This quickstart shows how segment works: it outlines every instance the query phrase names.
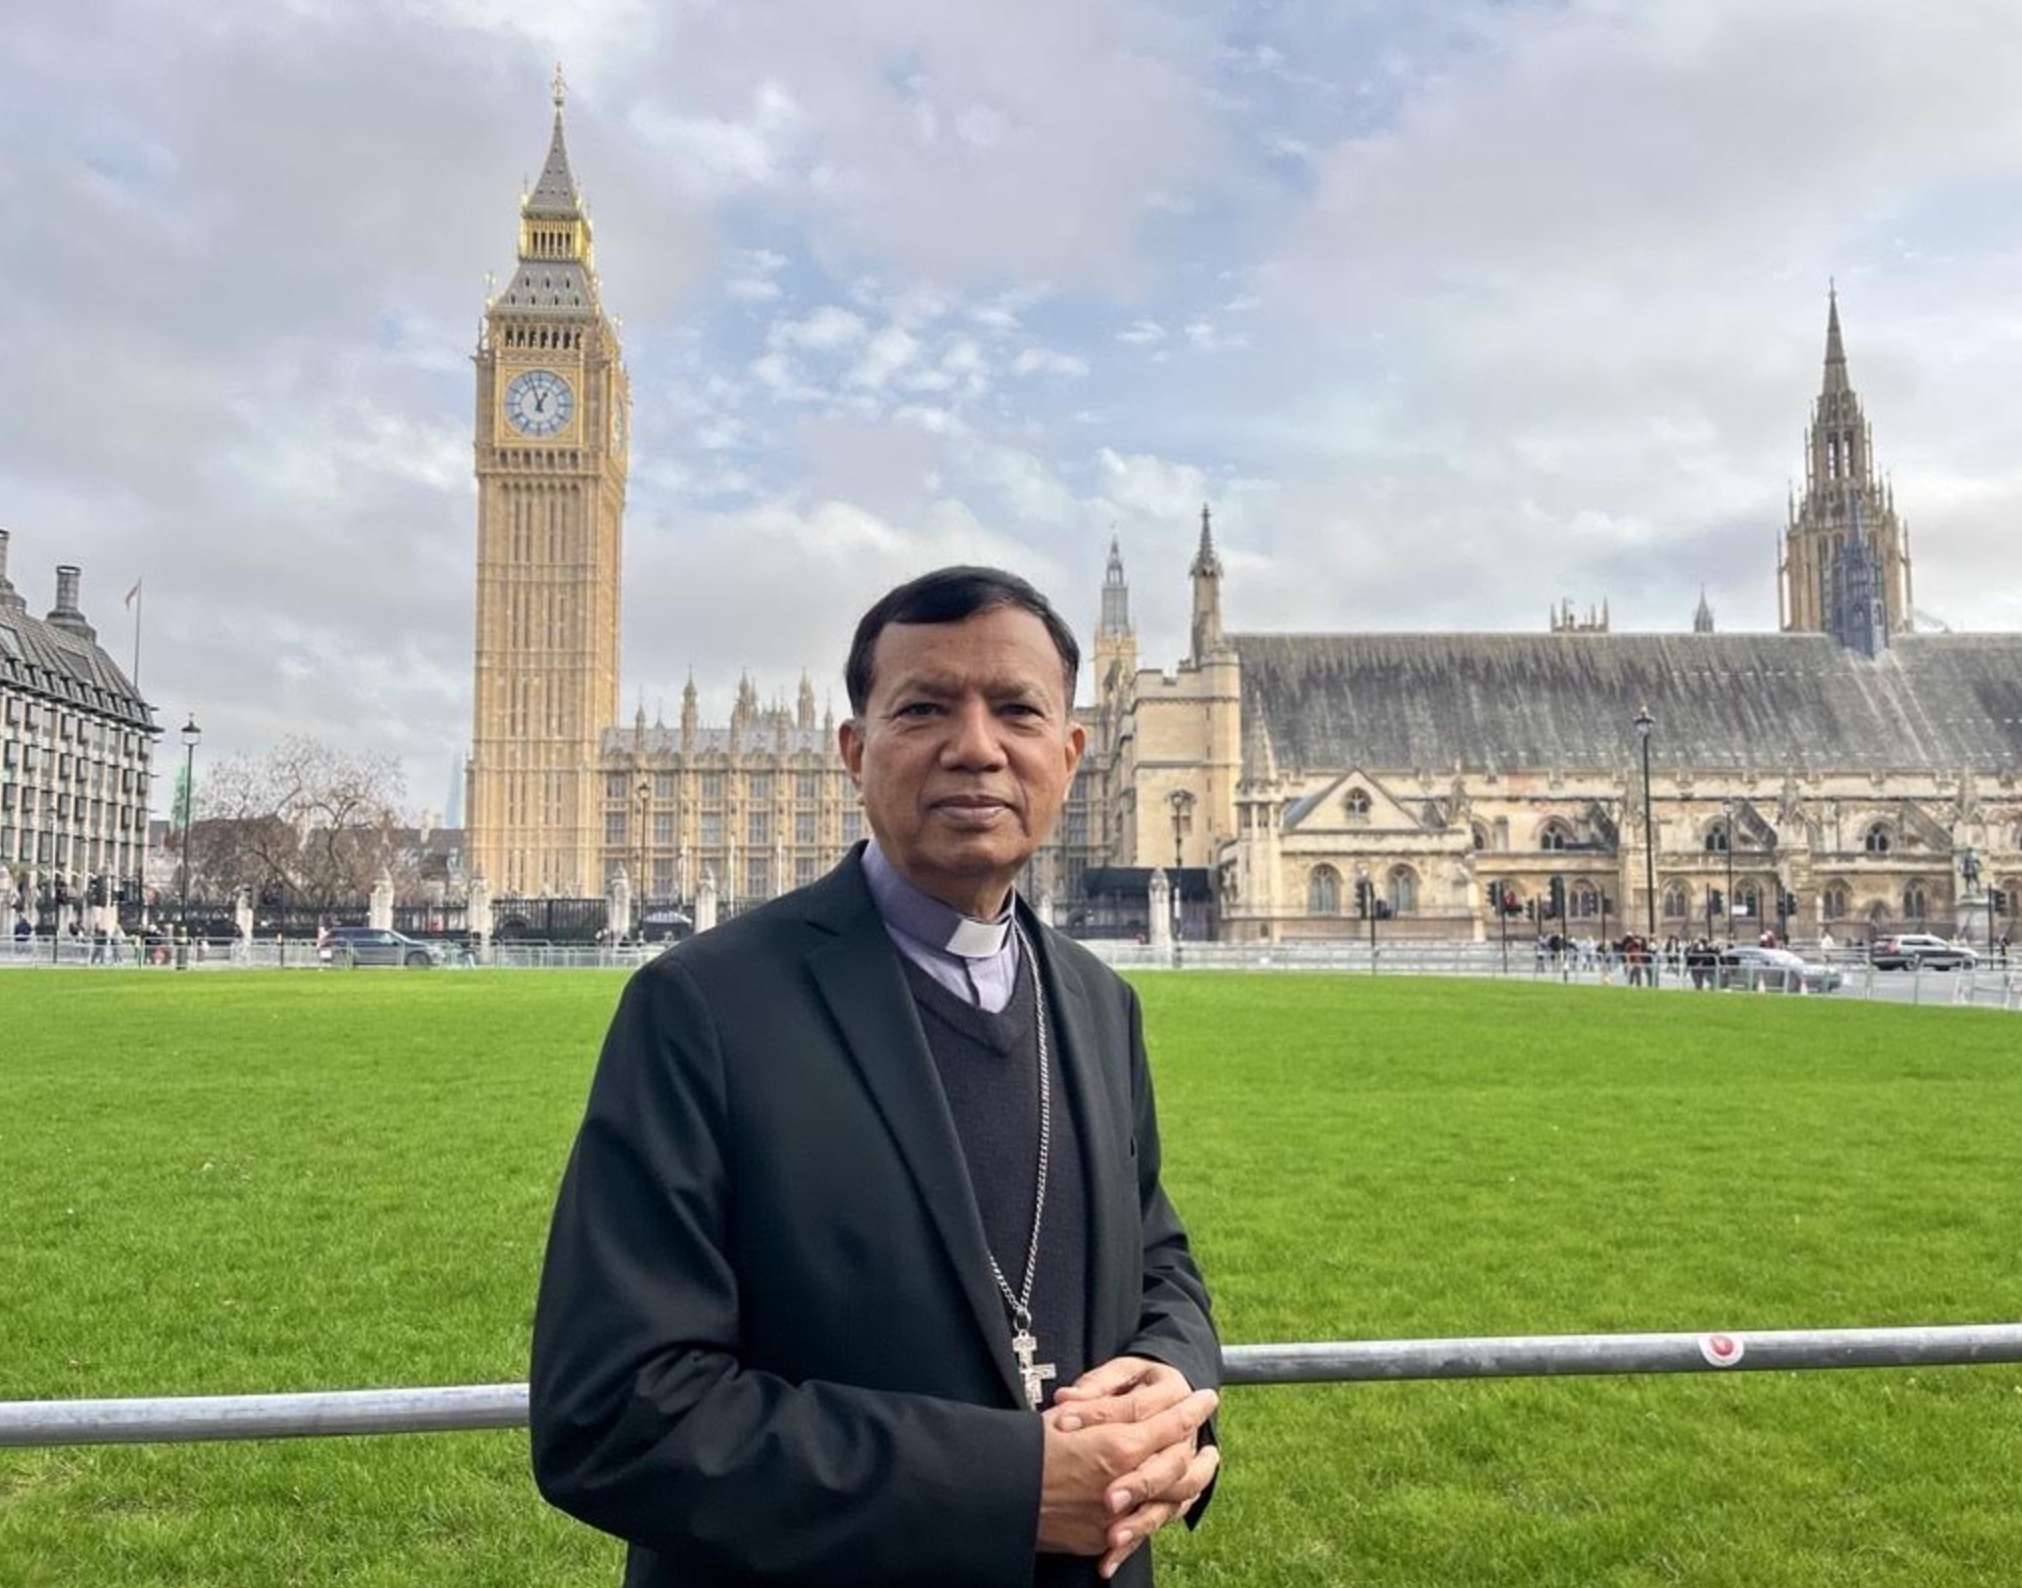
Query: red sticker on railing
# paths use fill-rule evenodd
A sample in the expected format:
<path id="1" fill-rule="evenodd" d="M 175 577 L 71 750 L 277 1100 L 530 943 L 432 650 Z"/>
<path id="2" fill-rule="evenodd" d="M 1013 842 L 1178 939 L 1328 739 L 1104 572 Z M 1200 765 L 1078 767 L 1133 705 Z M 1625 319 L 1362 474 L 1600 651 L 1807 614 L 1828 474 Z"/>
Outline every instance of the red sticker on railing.
<path id="1" fill-rule="evenodd" d="M 1741 1361 L 1745 1353 L 1745 1344 L 1741 1339 L 1724 1333 L 1717 1333 L 1701 1336 L 1698 1343 L 1701 1356 L 1713 1367 L 1733 1367 Z"/>

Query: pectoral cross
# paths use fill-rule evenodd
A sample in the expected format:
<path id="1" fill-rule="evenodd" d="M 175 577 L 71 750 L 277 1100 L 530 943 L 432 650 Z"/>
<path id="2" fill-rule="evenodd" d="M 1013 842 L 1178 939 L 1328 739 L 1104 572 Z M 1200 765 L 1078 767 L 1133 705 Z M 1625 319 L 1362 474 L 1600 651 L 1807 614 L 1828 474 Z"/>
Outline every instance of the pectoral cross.
<path id="1" fill-rule="evenodd" d="M 1039 1410 L 1044 1393 L 1043 1385 L 1057 1376 L 1055 1364 L 1034 1361 L 1039 1344 L 1028 1328 L 1020 1327 L 1010 1342 L 1018 1364 L 1028 1408 L 1035 1411 Z"/>

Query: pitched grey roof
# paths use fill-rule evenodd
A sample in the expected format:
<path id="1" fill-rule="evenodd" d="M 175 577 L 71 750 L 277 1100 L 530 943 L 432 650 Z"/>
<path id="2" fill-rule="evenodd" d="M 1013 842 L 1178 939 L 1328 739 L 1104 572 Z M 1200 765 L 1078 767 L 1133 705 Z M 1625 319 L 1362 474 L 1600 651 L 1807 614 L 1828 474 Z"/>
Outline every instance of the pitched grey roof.
<path id="1" fill-rule="evenodd" d="M 0 599 L 0 684 L 43 699 L 63 702 L 147 732 L 156 731 L 151 709 L 109 655 L 89 637 L 88 626 L 82 631 L 31 616 L 9 586 L 0 593 L 12 599 Z"/>
<path id="2" fill-rule="evenodd" d="M 1362 634 L 1233 636 L 1242 666 L 1244 715 L 1262 714 L 1283 770 L 1621 769 L 1637 754 L 1634 718 L 1645 704 L 1657 722 L 1651 738 L 1652 767 L 1821 771 L 2022 770 L 2022 635 L 1917 635 L 1897 637 L 1881 656 L 1869 661 L 1818 635 Z"/>
<path id="3" fill-rule="evenodd" d="M 598 310 L 597 282 L 587 262 L 545 258 L 522 258 L 507 289 L 495 300 L 497 308 L 553 313 L 592 315 Z M 561 111 L 558 101 L 549 152 L 541 175 L 522 208 L 527 217 L 572 221 L 582 217 L 581 202 L 567 156 Z"/>

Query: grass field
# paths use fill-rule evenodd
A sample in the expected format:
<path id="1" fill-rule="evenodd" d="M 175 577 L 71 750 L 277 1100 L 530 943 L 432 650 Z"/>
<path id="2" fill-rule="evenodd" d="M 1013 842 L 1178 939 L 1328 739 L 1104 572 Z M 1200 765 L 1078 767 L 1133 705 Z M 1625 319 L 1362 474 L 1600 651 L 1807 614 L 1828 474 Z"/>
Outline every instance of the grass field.
<path id="1" fill-rule="evenodd" d="M 1804 1000 L 1413 980 L 1187 975 L 1143 979 L 1174 1195 L 1191 1222 L 1229 1341 L 1636 1329 L 1762 1328 L 2022 1319 L 2022 1024 L 2012 1016 Z M 0 1399 L 519 1380 L 546 1211 L 619 978 L 609 974 L 261 976 L 49 972 L 0 976 Z M 2022 1582 L 2022 1368 L 1244 1389 L 1227 1399 L 1223 1487 L 1201 1533 L 1160 1545 L 1165 1583 L 1497 1588 L 1543 1585 L 1949 1588 Z M 0 1585 L 615 1585 L 616 1547 L 546 1511 L 530 1488 L 519 1432 L 226 1445 L 0 1452 Z"/>

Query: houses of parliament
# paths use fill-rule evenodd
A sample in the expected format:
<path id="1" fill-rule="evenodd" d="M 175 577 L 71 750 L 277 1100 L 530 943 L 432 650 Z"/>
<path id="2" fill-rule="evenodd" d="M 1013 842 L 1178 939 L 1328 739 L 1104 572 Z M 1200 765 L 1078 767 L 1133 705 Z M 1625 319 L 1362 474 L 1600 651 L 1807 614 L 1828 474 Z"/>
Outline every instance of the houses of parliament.
<path id="1" fill-rule="evenodd" d="M 1483 938 L 1539 916 L 1582 931 L 1833 934 L 1844 942 L 1904 927 L 1984 935 L 2022 891 L 2022 636 L 1917 632 L 1910 541 L 1850 375 L 1836 297 L 1829 298 L 1822 384 L 1811 409 L 1802 488 L 1790 499 L 1778 565 L 1780 633 L 1720 633 L 1705 600 L 1679 633 L 1612 633 L 1605 615 L 1556 612 L 1542 633 L 1242 633 L 1224 627 L 1224 575 L 1209 508 L 1178 534 L 1192 544 L 1190 646 L 1173 665 L 1144 665 L 1136 648 L 1124 560 L 1112 541 L 1084 645 L 1088 751 L 1059 828 L 1025 886 L 1060 925 L 1092 935 L 1142 930 L 1154 873 L 1178 880 L 1176 918 L 1185 937 L 1276 943 L 1358 933 L 1373 915 L 1390 937 Z M 498 898 L 602 895 L 621 873 L 637 896 L 680 904 L 708 880 L 733 910 L 813 880 L 863 833 L 861 811 L 805 677 L 794 703 L 762 703 L 745 679 L 727 724 L 701 724 L 692 678 L 676 724 L 620 716 L 619 597 L 630 395 L 618 335 L 600 300 L 590 224 L 569 164 L 559 78 L 548 158 L 521 208 L 515 273 L 487 302 L 476 362 L 477 584 L 473 737 L 467 775 L 467 863 Z"/>

